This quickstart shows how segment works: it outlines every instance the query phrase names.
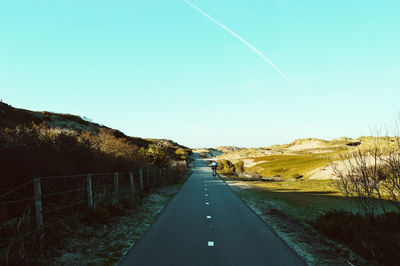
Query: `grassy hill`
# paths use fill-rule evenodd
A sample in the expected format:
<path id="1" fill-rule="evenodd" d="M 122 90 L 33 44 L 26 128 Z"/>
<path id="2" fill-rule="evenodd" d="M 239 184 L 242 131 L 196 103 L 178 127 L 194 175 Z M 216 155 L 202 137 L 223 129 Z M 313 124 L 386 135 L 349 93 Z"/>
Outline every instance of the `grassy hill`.
<path id="1" fill-rule="evenodd" d="M 170 140 L 147 139 L 127 136 L 122 132 L 87 120 L 75 115 L 54 113 L 45 111 L 39 112 L 15 108 L 1 101 L 0 106 L 0 177 L 0 192 L 5 191 L 28 181 L 35 177 L 58 175 L 65 175 L 115 171 L 127 171 L 140 165 L 146 165 L 164 167 L 174 160 L 185 160 L 181 151 L 187 152 L 189 149 Z"/>
<path id="2" fill-rule="evenodd" d="M 384 144 L 385 147 L 390 147 L 396 143 L 394 137 L 376 137 L 364 136 L 356 139 L 344 137 L 331 140 L 324 140 L 312 138 L 302 139 L 298 139 L 288 144 L 274 145 L 263 148 L 247 148 L 249 149 L 240 148 L 220 149 L 225 152 L 215 158 L 228 160 L 235 163 L 243 160 L 246 172 L 260 174 L 264 177 L 269 177 L 278 175 L 285 179 L 292 179 L 296 174 L 308 178 L 311 174 L 315 174 L 317 168 L 321 168 L 321 171 L 325 170 L 334 161 L 339 159 L 340 155 L 345 152 L 350 152 L 356 148 L 366 149 L 370 147 L 378 141 Z"/>
<path id="3" fill-rule="evenodd" d="M 100 240 L 109 244 L 106 248 L 120 251 L 121 247 L 112 243 L 116 232 L 121 233 L 121 228 L 110 228 L 111 219 L 124 215 L 131 211 L 136 218 L 126 217 L 124 224 L 127 236 L 133 231 L 126 224 L 134 224 L 139 228 L 146 228 L 147 222 L 139 216 L 157 209 L 161 199 L 159 193 L 152 202 L 152 207 L 139 207 L 154 190 L 167 191 L 171 189 L 170 185 L 183 182 L 190 158 L 191 150 L 171 140 L 161 139 L 147 139 L 128 136 L 117 130 L 89 121 L 76 115 L 47 112 L 38 112 L 15 108 L 0 101 L 0 261 L 0 265 L 47 265 L 42 257 L 53 256 L 59 257 L 60 250 L 68 250 L 67 235 L 75 243 L 83 243 L 89 248 L 93 248 L 87 240 L 86 230 L 98 231 L 98 225 L 107 224 L 107 236 L 111 236 L 111 242 L 106 241 L 96 233 Z M 36 222 L 33 179 L 40 177 L 42 215 L 44 223 L 44 234 L 40 234 L 40 242 L 36 229 Z M 88 208 L 89 197 L 88 190 L 92 196 L 91 208 Z M 143 183 L 139 182 L 138 176 L 143 177 Z M 97 245 L 92 253 L 95 258 Z M 95 174 L 89 178 L 86 174 Z M 107 252 L 107 257 L 113 257 Z M 46 254 L 39 251 L 46 250 Z"/>

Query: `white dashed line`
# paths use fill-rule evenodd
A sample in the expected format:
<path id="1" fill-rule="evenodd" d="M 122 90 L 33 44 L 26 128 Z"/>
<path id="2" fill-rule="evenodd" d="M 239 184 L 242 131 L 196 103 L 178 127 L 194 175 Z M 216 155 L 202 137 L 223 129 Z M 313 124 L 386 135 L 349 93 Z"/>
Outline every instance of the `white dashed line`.
<path id="1" fill-rule="evenodd" d="M 206 205 L 209 205 L 209 202 L 206 202 Z"/>
<path id="2" fill-rule="evenodd" d="M 205 196 L 208 196 L 208 194 L 205 194 Z"/>
<path id="3" fill-rule="evenodd" d="M 207 216 L 207 219 L 211 219 L 211 216 Z"/>
<path id="4" fill-rule="evenodd" d="M 205 191 L 207 191 L 207 188 L 205 188 Z"/>
<path id="5" fill-rule="evenodd" d="M 208 246 L 214 246 L 214 241 L 208 241 Z"/>

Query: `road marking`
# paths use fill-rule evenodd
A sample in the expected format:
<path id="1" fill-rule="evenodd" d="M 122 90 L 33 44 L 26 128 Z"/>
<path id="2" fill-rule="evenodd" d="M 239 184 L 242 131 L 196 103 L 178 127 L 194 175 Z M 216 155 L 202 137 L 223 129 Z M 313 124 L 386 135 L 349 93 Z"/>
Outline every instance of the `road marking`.
<path id="1" fill-rule="evenodd" d="M 205 194 L 205 196 L 208 196 L 208 194 Z"/>
<path id="2" fill-rule="evenodd" d="M 205 186 L 207 186 L 206 183 Z"/>
<path id="3" fill-rule="evenodd" d="M 207 219 L 211 219 L 211 216 L 207 216 Z"/>
<path id="4" fill-rule="evenodd" d="M 208 246 L 214 246 L 214 241 L 208 241 Z"/>
<path id="5" fill-rule="evenodd" d="M 209 205 L 209 202 L 206 202 L 206 205 Z"/>
<path id="6" fill-rule="evenodd" d="M 207 188 L 205 188 L 205 191 L 207 191 Z"/>

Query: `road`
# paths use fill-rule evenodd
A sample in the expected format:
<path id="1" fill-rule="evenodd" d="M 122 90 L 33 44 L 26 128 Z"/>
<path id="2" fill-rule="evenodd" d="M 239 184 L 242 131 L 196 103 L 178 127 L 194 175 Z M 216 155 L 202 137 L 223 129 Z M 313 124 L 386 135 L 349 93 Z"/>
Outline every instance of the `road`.
<path id="1" fill-rule="evenodd" d="M 214 179 L 211 174 L 211 170 L 205 162 L 196 157 L 196 165 L 194 172 L 142 237 L 120 262 L 119 266 L 134 265 L 281 265 L 306 265 L 255 213 L 222 181 L 218 178 Z"/>

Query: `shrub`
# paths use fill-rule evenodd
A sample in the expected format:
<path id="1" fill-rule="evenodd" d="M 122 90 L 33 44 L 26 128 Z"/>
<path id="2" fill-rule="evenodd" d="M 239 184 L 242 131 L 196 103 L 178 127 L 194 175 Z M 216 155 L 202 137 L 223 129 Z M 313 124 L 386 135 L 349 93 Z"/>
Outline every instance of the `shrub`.
<path id="1" fill-rule="evenodd" d="M 235 167 L 236 173 L 240 175 L 241 174 L 245 172 L 244 169 L 244 163 L 243 161 L 239 161 L 234 165 Z"/>
<path id="2" fill-rule="evenodd" d="M 294 179 L 299 179 L 303 177 L 304 176 L 299 174 L 299 173 L 295 173 L 290 176 Z"/>
<path id="3" fill-rule="evenodd" d="M 340 241 L 368 260 L 373 260 L 379 263 L 379 265 L 392 265 L 394 261 L 400 261 L 400 254 L 398 251 L 400 248 L 400 233 L 398 229 L 400 226 L 400 213 L 387 213 L 377 216 L 364 216 L 343 211 L 332 211 L 318 217 L 312 224 L 316 228 L 330 238 Z"/>
<path id="4" fill-rule="evenodd" d="M 186 155 L 186 153 L 184 149 L 180 148 L 178 148 L 175 152 L 175 154 L 180 155 Z"/>
<path id="5" fill-rule="evenodd" d="M 222 159 L 224 160 L 218 160 L 218 168 L 217 170 L 223 174 L 229 175 L 233 175 L 236 174 L 235 165 L 231 162 L 228 160 Z"/>
<path id="6" fill-rule="evenodd" d="M 141 158 L 151 165 L 160 167 L 164 167 L 168 166 L 169 163 L 171 158 L 169 155 L 167 146 L 162 144 L 151 144 L 147 149 L 142 147 L 139 151 Z"/>

